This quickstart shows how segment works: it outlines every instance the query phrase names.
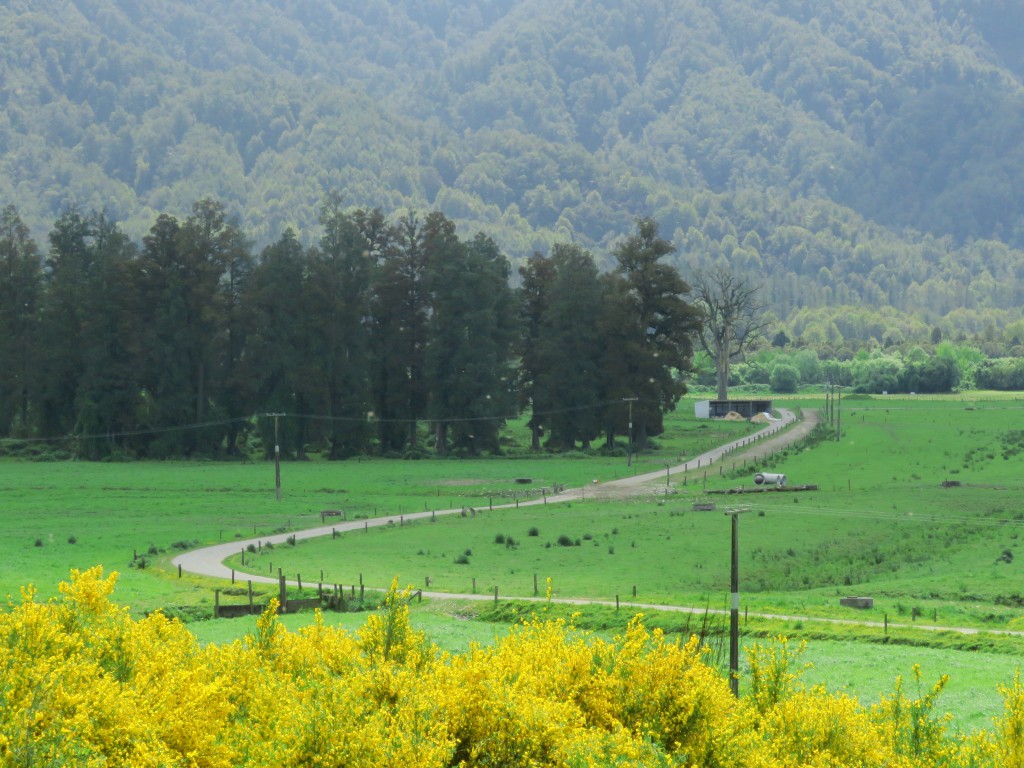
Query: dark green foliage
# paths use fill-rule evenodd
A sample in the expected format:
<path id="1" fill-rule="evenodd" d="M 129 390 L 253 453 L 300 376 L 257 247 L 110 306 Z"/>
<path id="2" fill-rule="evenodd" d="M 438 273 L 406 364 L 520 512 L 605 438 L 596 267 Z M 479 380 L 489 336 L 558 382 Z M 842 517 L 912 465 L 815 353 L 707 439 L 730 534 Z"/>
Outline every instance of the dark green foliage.
<path id="1" fill-rule="evenodd" d="M 518 318 L 513 294 L 509 285 L 509 263 L 491 239 L 479 235 L 467 244 L 457 239 L 454 223 L 439 213 L 432 213 L 426 219 L 424 231 L 428 266 L 426 283 L 432 299 L 433 312 L 428 323 L 425 365 L 428 388 L 428 415 L 435 427 L 435 450 L 443 455 L 451 448 L 473 454 L 499 452 L 498 433 L 502 417 L 510 413 L 515 404 L 513 346 L 517 332 Z"/>
<path id="2" fill-rule="evenodd" d="M 771 388 L 773 392 L 782 393 L 791 393 L 796 392 L 800 382 L 800 371 L 794 366 L 786 364 L 778 364 L 772 369 L 770 383 Z"/>
<path id="3" fill-rule="evenodd" d="M 39 352 L 37 344 L 38 324 L 38 303 L 42 286 L 42 274 L 37 246 L 30 236 L 28 229 L 13 206 L 7 206 L 0 214 L 0 289 L 0 370 L 5 372 L 0 378 L 0 434 L 26 434 L 29 427 L 29 390 L 34 383 L 31 378 Z"/>
<path id="4" fill-rule="evenodd" d="M 701 325 L 699 311 L 684 299 L 690 288 L 676 270 L 663 260 L 676 250 L 672 243 L 659 236 L 657 222 L 645 217 L 636 221 L 636 233 L 619 244 L 614 251 L 617 266 L 614 272 L 605 276 L 604 311 L 601 318 L 604 346 L 602 366 L 604 400 L 616 403 L 604 411 L 604 426 L 608 446 L 613 445 L 615 434 L 626 434 L 642 449 L 649 439 L 663 432 L 663 413 L 672 409 L 687 389 L 679 372 L 690 371 L 694 337 Z M 629 434 L 629 416 L 633 418 L 633 433 Z M 624 401 L 635 398 L 631 406 Z"/>
<path id="5" fill-rule="evenodd" d="M 630 230 L 635 215 L 654 216 L 679 250 L 672 263 L 686 273 L 724 264 L 741 276 L 764 283 L 764 297 L 792 341 L 852 350 L 896 325 L 926 343 L 934 329 L 947 338 L 1015 320 L 1023 303 L 1017 272 L 1024 229 L 1015 183 L 1024 168 L 1020 131 L 1022 54 L 1017 37 L 1021 12 L 1012 2 L 800 3 L 592 2 L 500 2 L 466 8 L 454 2 L 335 5 L 274 4 L 260 1 L 245 5 L 163 3 L 136 14 L 123 5 L 4 4 L 0 10 L 5 49 L 19 52 L 0 63 L 0 81 L 6 84 L 0 143 L 6 171 L 0 181 L 0 204 L 15 204 L 38 242 L 66 209 L 105 210 L 136 241 L 149 232 L 159 211 L 182 219 L 196 199 L 217 198 L 259 248 L 278 241 L 290 227 L 304 246 L 319 240 L 320 190 L 343 188 L 347 199 L 385 210 L 441 210 L 468 231 L 484 230 L 515 263 L 567 241 L 604 255 Z M 877 334 L 857 316 L 888 305 L 899 310 Z"/>
<path id="6" fill-rule="evenodd" d="M 605 374 L 601 362 L 606 349 L 599 327 L 604 304 L 602 287 L 592 255 L 577 246 L 556 244 L 549 259 L 536 253 L 520 271 L 524 283 L 521 295 L 526 323 L 521 353 L 522 399 L 532 407 L 533 450 L 539 450 L 541 433 L 546 430 L 550 447 L 563 451 L 573 450 L 579 441 L 585 450 L 599 433 L 601 396 Z"/>

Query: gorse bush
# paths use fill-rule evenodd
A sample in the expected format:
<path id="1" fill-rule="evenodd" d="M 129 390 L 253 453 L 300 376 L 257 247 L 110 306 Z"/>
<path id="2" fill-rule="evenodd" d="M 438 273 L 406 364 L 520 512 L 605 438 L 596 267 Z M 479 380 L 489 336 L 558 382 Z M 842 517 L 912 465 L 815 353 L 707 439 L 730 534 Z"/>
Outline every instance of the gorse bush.
<path id="1" fill-rule="evenodd" d="M 1018 768 L 1024 764 L 1024 690 L 1019 677 L 1002 690 L 1006 708 L 991 730 L 966 739 L 951 733 L 934 706 L 946 679 L 914 698 L 897 682 L 895 692 L 870 709 L 850 697 L 804 687 L 794 666 L 799 654 L 782 641 L 750 650 L 750 694 L 737 700 L 697 639 L 671 640 L 636 617 L 622 635 L 608 642 L 556 620 L 533 620 L 515 626 L 504 640 L 460 654 L 442 654 L 410 625 L 408 595 L 393 584 L 379 609 L 356 634 L 325 626 L 318 615 L 313 626 L 291 633 L 278 620 L 273 600 L 244 641 L 202 647 L 181 623 L 158 612 L 138 621 L 110 600 L 117 579 L 98 568 L 72 575 L 58 599 L 41 604 L 30 587 L 0 615 L 0 764 L 7 766 L 201 766 L 211 768 L 282 766 L 466 766 L 736 766 L 740 768 L 853 766 Z"/>

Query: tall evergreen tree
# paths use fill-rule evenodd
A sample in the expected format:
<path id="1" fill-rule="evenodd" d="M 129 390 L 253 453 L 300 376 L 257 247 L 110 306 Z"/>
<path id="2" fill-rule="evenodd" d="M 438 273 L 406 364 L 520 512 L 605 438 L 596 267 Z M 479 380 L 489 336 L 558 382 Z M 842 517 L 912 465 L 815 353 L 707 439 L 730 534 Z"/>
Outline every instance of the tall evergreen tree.
<path id="1" fill-rule="evenodd" d="M 79 441 L 79 454 L 88 458 L 103 458 L 116 449 L 125 449 L 132 443 L 128 435 L 136 428 L 135 413 L 140 401 L 138 377 L 140 346 L 139 310 L 133 268 L 136 247 L 117 225 L 102 214 L 95 214 L 90 219 L 92 263 L 80 306 L 82 367 L 75 400 L 76 422 L 75 432 L 81 435 L 108 435 Z"/>
<path id="2" fill-rule="evenodd" d="M 597 268 L 590 253 L 576 246 L 559 244 L 554 247 L 551 258 L 556 272 L 547 305 L 543 313 L 538 348 L 542 372 L 535 387 L 544 394 L 539 398 L 552 410 L 547 419 L 551 426 L 550 443 L 563 450 L 572 450 L 579 440 L 586 449 L 600 431 L 601 363 L 605 347 L 599 328 L 602 309 L 601 287 Z"/>
<path id="3" fill-rule="evenodd" d="M 616 264 L 614 274 L 625 282 L 612 291 L 611 303 L 617 306 L 618 343 L 608 347 L 606 370 L 617 370 L 619 375 L 609 380 L 607 390 L 608 398 L 616 401 L 606 419 L 606 428 L 621 433 L 622 425 L 627 422 L 630 408 L 626 398 L 637 398 L 632 407 L 634 434 L 630 436 L 640 448 L 646 447 L 647 438 L 663 432 L 662 414 L 673 408 L 686 390 L 681 374 L 691 368 L 694 337 L 700 332 L 700 312 L 684 299 L 691 289 L 675 269 L 661 260 L 676 250 L 672 243 L 659 237 L 657 223 L 651 218 L 637 219 L 635 233 L 614 249 Z"/>
<path id="4" fill-rule="evenodd" d="M 427 217 L 425 224 L 425 243 L 427 248 L 433 311 L 430 321 L 426 360 L 430 396 L 429 415 L 435 426 L 436 451 L 444 454 L 450 439 L 452 447 L 474 453 L 499 450 L 498 433 L 503 418 L 514 405 L 514 375 L 511 358 L 517 327 L 514 297 L 508 282 L 510 270 L 507 260 L 489 238 L 479 235 L 468 245 L 458 240 L 453 223 L 437 211 Z"/>
<path id="5" fill-rule="evenodd" d="M 211 455 L 223 450 L 234 451 L 239 421 L 246 409 L 236 370 L 243 348 L 243 329 L 239 303 L 251 266 L 251 254 L 238 226 L 228 220 L 222 203 L 206 199 L 195 202 L 190 216 L 182 223 L 169 216 L 160 216 L 144 240 L 142 261 L 144 303 L 150 315 L 147 331 L 151 343 L 145 385 L 153 400 L 146 413 L 153 429 L 188 428 L 162 432 L 150 448 L 157 455 Z"/>
<path id="6" fill-rule="evenodd" d="M 308 261 L 307 255 L 292 230 L 288 229 L 277 242 L 264 249 L 248 283 L 245 298 L 248 332 L 241 376 L 250 383 L 249 398 L 256 410 L 263 413 L 287 413 L 294 417 L 279 421 L 278 444 L 284 454 L 302 458 L 310 435 L 308 416 L 313 409 L 308 382 L 315 380 L 318 363 L 309 346 L 313 323 L 305 303 Z M 265 418 L 259 421 L 265 456 L 272 456 L 274 445 L 274 422 Z"/>
<path id="7" fill-rule="evenodd" d="M 604 345 L 599 334 L 599 322 L 603 311 L 602 288 L 592 255 L 577 246 L 557 244 L 550 258 L 535 254 L 520 271 L 524 283 L 520 294 L 523 319 L 523 342 L 521 346 L 521 405 L 533 407 L 530 423 L 533 449 L 540 450 L 540 436 L 546 426 L 549 430 L 548 444 L 560 450 L 571 450 L 579 440 L 586 448 L 599 431 L 602 378 L 601 361 Z"/>
<path id="8" fill-rule="evenodd" d="M 159 216 L 144 238 L 138 266 L 140 294 L 144 311 L 142 324 L 145 338 L 141 381 L 144 403 L 139 415 L 141 427 L 160 431 L 152 433 L 145 448 L 149 456 L 159 457 L 188 454 L 195 446 L 190 432 L 173 429 L 194 422 L 194 403 L 191 384 L 191 366 L 187 349 L 190 322 L 187 293 L 186 269 L 180 251 L 181 226 L 177 218 L 164 214 Z"/>
<path id="9" fill-rule="evenodd" d="M 310 310 L 320 322 L 315 331 L 317 344 L 316 351 L 322 367 L 319 392 L 321 412 L 328 418 L 329 454 L 331 458 L 346 458 L 367 450 L 369 433 L 368 415 L 372 407 L 369 379 L 369 347 L 368 330 L 371 268 L 372 264 L 371 245 L 363 235 L 356 217 L 345 212 L 340 196 L 331 194 L 323 204 L 320 221 L 324 232 L 312 261 L 308 293 Z"/>
<path id="10" fill-rule="evenodd" d="M 106 454 L 112 447 L 115 435 L 134 426 L 134 411 L 138 401 L 136 342 L 139 318 L 135 317 L 129 266 L 135 250 L 128 238 L 101 213 L 86 217 L 73 208 L 59 218 L 50 234 L 51 247 L 46 263 L 46 286 L 41 307 L 38 349 L 42 350 L 40 374 L 37 384 L 39 396 L 39 432 L 46 436 L 109 434 L 109 440 L 87 439 L 78 447 L 83 454 L 94 457 Z"/>
<path id="11" fill-rule="evenodd" d="M 425 283 L 427 265 L 422 226 L 414 212 L 399 218 L 387 246 L 382 249 L 382 261 L 375 277 L 372 304 L 372 341 L 374 356 L 373 386 L 381 451 L 388 452 L 418 447 L 417 422 L 425 416 L 427 396 L 424 374 L 424 359 L 430 310 L 430 296 Z"/>
<path id="12" fill-rule="evenodd" d="M 38 247 L 14 206 L 6 206 L 0 216 L 0 436 L 28 434 L 33 371 L 37 363 L 36 335 L 42 279 L 41 263 Z"/>
<path id="13" fill-rule="evenodd" d="M 550 300 L 550 287 L 557 275 L 553 259 L 535 252 L 519 270 L 522 282 L 519 292 L 521 323 L 521 334 L 519 346 L 519 380 L 518 384 L 519 406 L 521 410 L 529 409 L 531 414 L 527 425 L 531 431 L 531 451 L 540 451 L 547 418 L 555 406 L 549 400 L 552 388 L 542 386 L 545 362 L 542 354 L 544 333 L 544 316 Z"/>

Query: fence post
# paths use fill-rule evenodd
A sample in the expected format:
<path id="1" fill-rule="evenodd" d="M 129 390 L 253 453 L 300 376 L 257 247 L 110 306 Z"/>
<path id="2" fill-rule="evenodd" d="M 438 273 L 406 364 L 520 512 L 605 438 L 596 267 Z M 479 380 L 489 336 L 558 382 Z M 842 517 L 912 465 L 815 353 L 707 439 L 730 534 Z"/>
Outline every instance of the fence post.
<path id="1" fill-rule="evenodd" d="M 249 614 L 252 615 L 253 611 L 254 602 L 253 597 L 253 587 L 252 582 L 250 579 L 248 582 L 248 594 L 249 610 Z"/>
<path id="2" fill-rule="evenodd" d="M 219 618 L 220 610 L 220 589 L 215 589 L 215 599 L 214 614 L 214 618 Z"/>
<path id="3" fill-rule="evenodd" d="M 533 578 L 534 584 L 534 596 L 538 596 L 538 578 L 536 573 L 535 573 Z"/>
<path id="4" fill-rule="evenodd" d="M 494 586 L 494 601 L 496 605 L 498 601 L 498 586 Z"/>

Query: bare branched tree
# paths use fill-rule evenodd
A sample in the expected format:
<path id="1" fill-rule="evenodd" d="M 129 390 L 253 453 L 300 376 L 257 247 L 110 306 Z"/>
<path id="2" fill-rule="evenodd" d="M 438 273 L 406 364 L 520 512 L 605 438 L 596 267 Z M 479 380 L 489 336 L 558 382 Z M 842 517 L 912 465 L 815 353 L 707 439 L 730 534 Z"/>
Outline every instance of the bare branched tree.
<path id="1" fill-rule="evenodd" d="M 763 307 L 756 297 L 757 286 L 751 285 L 725 268 L 717 268 L 710 271 L 697 274 L 693 282 L 693 293 L 697 304 L 704 313 L 703 331 L 700 337 L 701 346 L 714 361 L 716 370 L 717 396 L 719 400 L 727 400 L 730 362 L 747 349 L 762 335 L 768 324 L 761 314 Z"/>

